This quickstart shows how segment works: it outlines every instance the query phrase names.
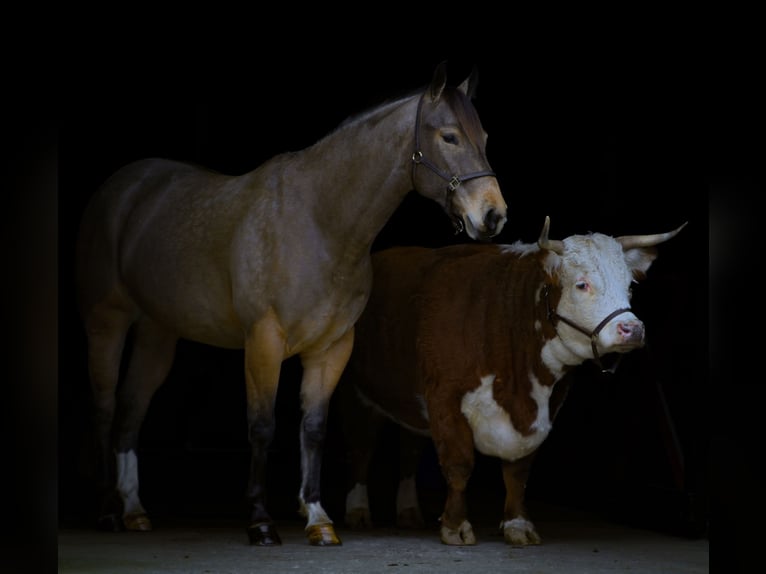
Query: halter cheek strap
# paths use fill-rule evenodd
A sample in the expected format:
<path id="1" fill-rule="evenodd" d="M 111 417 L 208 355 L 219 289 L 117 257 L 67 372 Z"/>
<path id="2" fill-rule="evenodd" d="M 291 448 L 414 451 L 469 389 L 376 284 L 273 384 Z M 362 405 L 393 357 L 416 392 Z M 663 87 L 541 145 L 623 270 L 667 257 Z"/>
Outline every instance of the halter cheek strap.
<path id="1" fill-rule="evenodd" d="M 470 173 L 463 175 L 450 175 L 446 172 L 442 170 L 425 157 L 420 148 L 420 132 L 421 114 L 425 93 L 423 93 L 420 98 L 418 104 L 416 117 L 415 136 L 415 150 L 411 157 L 412 163 L 412 177 L 414 186 L 414 175 L 415 167 L 422 164 L 447 182 L 447 206 L 451 209 L 452 198 L 455 192 L 462 182 L 485 176 L 496 177 L 496 174 L 490 170 L 484 170 Z M 463 222 L 459 218 L 455 220 L 456 234 L 460 233 L 463 229 Z"/>
<path id="2" fill-rule="evenodd" d="M 551 306 L 548 298 L 550 286 L 546 284 L 543 289 L 543 295 L 545 299 L 548 319 L 555 325 L 555 320 L 560 320 L 590 338 L 594 360 L 603 373 L 614 373 L 622 356 L 619 355 L 614 365 L 608 369 L 603 366 L 597 349 L 597 343 L 598 335 L 603 328 L 615 317 L 623 313 L 630 312 L 632 308 L 621 308 L 614 311 L 608 315 L 590 332 L 584 328 L 565 317 L 558 314 Z"/>

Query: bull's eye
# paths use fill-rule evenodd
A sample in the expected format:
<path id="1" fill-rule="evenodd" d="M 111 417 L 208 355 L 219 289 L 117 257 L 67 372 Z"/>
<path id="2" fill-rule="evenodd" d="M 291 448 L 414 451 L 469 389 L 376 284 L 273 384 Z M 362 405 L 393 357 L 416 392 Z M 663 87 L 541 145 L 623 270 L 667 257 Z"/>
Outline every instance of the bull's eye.
<path id="1" fill-rule="evenodd" d="M 587 291 L 588 289 L 588 283 L 585 281 L 579 281 L 575 283 L 575 287 L 579 290 L 583 291 Z"/>
<path id="2" fill-rule="evenodd" d="M 446 133 L 441 135 L 444 142 L 453 145 L 457 145 L 458 143 L 458 139 L 456 135 L 451 133 Z"/>

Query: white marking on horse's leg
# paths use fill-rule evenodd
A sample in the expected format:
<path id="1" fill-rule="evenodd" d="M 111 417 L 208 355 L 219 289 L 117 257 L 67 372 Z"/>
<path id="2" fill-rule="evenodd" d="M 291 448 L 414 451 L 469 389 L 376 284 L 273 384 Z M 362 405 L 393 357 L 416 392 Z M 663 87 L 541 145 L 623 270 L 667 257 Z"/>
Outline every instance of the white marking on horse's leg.
<path id="1" fill-rule="evenodd" d="M 117 471 L 117 489 L 122 499 L 124 507 L 123 517 L 133 514 L 144 514 L 145 510 L 142 505 L 139 498 L 139 490 L 138 467 L 137 457 L 133 449 L 123 453 L 116 453 Z"/>
<path id="2" fill-rule="evenodd" d="M 319 524 L 332 524 L 333 522 L 326 513 L 319 502 L 305 503 L 301 500 L 301 511 L 307 518 L 307 523 L 306 528 Z"/>
<path id="3" fill-rule="evenodd" d="M 368 486 L 358 483 L 348 492 L 346 499 L 346 506 L 347 512 L 350 510 L 360 508 L 368 510 L 369 509 Z"/>
<path id="4" fill-rule="evenodd" d="M 419 508 L 416 485 L 416 478 L 413 476 L 400 480 L 397 493 L 396 505 L 397 509 L 397 514 L 401 514 L 403 510 L 413 508 Z"/>

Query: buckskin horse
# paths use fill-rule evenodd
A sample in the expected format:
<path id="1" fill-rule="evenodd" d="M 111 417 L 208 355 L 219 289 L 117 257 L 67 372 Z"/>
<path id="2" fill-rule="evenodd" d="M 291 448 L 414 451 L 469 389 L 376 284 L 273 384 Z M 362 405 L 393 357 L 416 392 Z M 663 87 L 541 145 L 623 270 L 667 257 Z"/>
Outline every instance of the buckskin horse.
<path id="1" fill-rule="evenodd" d="M 276 156 L 244 175 L 233 176 L 166 159 L 145 159 L 127 165 L 112 175 L 92 198 L 83 215 L 77 249 L 78 302 L 88 341 L 88 367 L 94 398 L 94 421 L 102 505 L 98 525 L 108 530 L 151 530 L 152 524 L 139 498 L 137 447 L 139 432 L 151 399 L 171 368 L 178 338 L 224 348 L 244 348 L 248 433 L 251 450 L 250 474 L 246 494 L 251 508 L 247 532 L 250 545 L 278 545 L 282 542 L 265 503 L 267 451 L 275 432 L 275 400 L 283 361 L 298 354 L 302 365 L 300 446 L 302 479 L 298 497 L 309 543 L 318 546 L 342 544 L 320 500 L 320 475 L 329 401 L 351 353 L 355 323 L 368 301 L 372 283 L 370 252 L 373 241 L 411 189 L 439 204 L 457 227 L 474 239 L 486 241 L 500 232 L 506 220 L 506 204 L 485 153 L 486 135 L 472 101 L 477 78 L 475 69 L 458 87 L 447 86 L 446 65 L 441 63 L 426 87 L 351 117 L 309 148 Z M 130 360 L 118 390 L 123 350 L 130 330 L 133 342 Z"/>

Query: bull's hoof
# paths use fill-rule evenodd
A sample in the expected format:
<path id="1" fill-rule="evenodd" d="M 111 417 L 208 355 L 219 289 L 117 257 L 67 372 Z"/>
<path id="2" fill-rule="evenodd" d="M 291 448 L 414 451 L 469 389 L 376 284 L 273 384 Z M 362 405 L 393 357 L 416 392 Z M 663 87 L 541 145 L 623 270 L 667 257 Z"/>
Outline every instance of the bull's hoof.
<path id="1" fill-rule="evenodd" d="M 324 524 L 319 524 L 311 525 L 306 527 L 306 532 L 309 543 L 314 546 L 334 546 L 341 545 L 342 543 L 336 533 L 333 524 L 328 523 Z"/>
<path id="2" fill-rule="evenodd" d="M 123 518 L 123 522 L 126 530 L 130 531 L 147 532 L 152 530 L 152 525 L 148 516 L 144 513 L 127 514 Z"/>
<path id="3" fill-rule="evenodd" d="M 106 514 L 99 517 L 97 523 L 98 529 L 105 532 L 121 532 L 124 528 L 123 520 L 116 514 Z"/>
<path id="4" fill-rule="evenodd" d="M 256 546 L 278 546 L 282 544 L 282 542 L 273 523 L 253 523 L 248 527 L 247 532 L 250 544 Z"/>
<path id="5" fill-rule="evenodd" d="M 540 545 L 542 540 L 536 531 L 532 522 L 522 518 L 518 518 L 501 523 L 504 539 L 507 544 L 517 546 Z"/>
<path id="6" fill-rule="evenodd" d="M 354 508 L 346 513 L 345 518 L 345 524 L 350 528 L 356 530 L 373 529 L 373 524 L 369 510 L 366 508 Z"/>
<path id="7" fill-rule="evenodd" d="M 440 530 L 440 538 L 442 543 L 449 545 L 476 545 L 476 539 L 471 524 L 465 519 L 458 528 L 454 529 L 443 525 Z"/>
<path id="8" fill-rule="evenodd" d="M 418 508 L 407 508 L 398 513 L 396 523 L 398 528 L 403 529 L 422 529 L 425 525 L 422 515 Z"/>

